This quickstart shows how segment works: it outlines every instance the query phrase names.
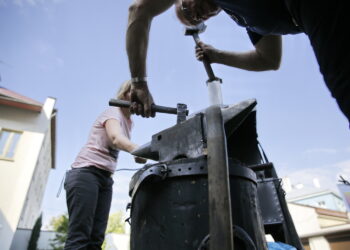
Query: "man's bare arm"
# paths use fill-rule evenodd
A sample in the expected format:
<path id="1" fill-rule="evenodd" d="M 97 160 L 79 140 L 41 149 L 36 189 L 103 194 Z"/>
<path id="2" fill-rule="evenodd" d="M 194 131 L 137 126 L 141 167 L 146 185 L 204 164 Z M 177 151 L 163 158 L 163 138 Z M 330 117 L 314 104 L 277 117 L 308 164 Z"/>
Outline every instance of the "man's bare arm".
<path id="1" fill-rule="evenodd" d="M 136 0 L 129 8 L 129 14 L 127 31 L 126 38 L 126 45 L 129 62 L 131 77 L 146 77 L 146 61 L 150 28 L 153 17 L 154 17 L 164 12 L 168 9 L 174 4 L 175 0 Z"/>
<path id="2" fill-rule="evenodd" d="M 212 63 L 216 63 L 247 70 L 254 71 L 277 70 L 280 65 L 282 54 L 282 43 L 281 36 L 275 36 L 271 35 L 262 37 L 259 42 L 255 46 L 255 50 L 243 53 L 218 50 L 209 45 L 201 43 L 201 48 L 196 48 L 196 55 L 199 60 L 202 60 L 204 53 Z"/>
<path id="3" fill-rule="evenodd" d="M 137 0 L 129 7 L 129 15 L 126 39 L 126 45 L 129 62 L 131 77 L 139 83 L 133 83 L 131 87 L 131 100 L 132 104 L 130 107 L 130 112 L 145 117 L 154 117 L 156 113 L 152 110 L 153 98 L 148 89 L 147 82 L 144 80 L 146 76 L 146 64 L 149 34 L 152 18 L 162 13 L 171 7 L 176 0 Z"/>

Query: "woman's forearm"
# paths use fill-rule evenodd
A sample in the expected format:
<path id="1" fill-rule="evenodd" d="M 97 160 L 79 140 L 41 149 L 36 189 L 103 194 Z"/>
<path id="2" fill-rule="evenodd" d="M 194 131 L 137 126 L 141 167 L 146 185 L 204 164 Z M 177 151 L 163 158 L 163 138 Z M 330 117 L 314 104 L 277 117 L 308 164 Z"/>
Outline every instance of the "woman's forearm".
<path id="1" fill-rule="evenodd" d="M 122 133 L 122 129 L 120 124 L 118 120 L 114 119 L 110 119 L 106 121 L 105 126 L 107 135 L 110 141 L 110 142 L 114 148 L 128 152 L 132 152 L 134 150 L 138 147 L 138 145 L 132 142 Z"/>
<path id="2" fill-rule="evenodd" d="M 137 148 L 138 148 L 138 145 L 130 141 L 128 138 L 121 134 L 118 135 L 114 136 L 113 135 L 112 143 L 114 147 L 115 148 L 124 151 L 129 152 L 129 153 L 133 151 Z"/>

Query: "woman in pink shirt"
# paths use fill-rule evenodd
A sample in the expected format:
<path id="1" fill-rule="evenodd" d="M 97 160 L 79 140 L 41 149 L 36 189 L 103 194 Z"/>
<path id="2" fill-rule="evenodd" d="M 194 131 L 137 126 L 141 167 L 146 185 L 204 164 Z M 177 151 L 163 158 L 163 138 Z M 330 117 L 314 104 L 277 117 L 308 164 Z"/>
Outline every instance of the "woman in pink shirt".
<path id="1" fill-rule="evenodd" d="M 82 148 L 72 165 L 72 169 L 67 173 L 65 183 L 66 194 L 69 219 L 69 226 L 65 249 L 73 250 L 86 249 L 90 250 L 97 249 L 101 249 L 107 224 L 112 197 L 112 188 L 113 182 L 112 175 L 116 168 L 119 151 L 131 152 L 139 146 L 130 141 L 130 136 L 132 125 L 131 115 L 128 108 L 109 107 L 103 112 L 98 117 L 94 123 L 90 132 L 87 143 Z M 127 80 L 120 88 L 117 94 L 117 99 L 127 100 L 130 101 L 130 94 L 131 82 Z M 136 163 L 145 163 L 146 159 L 135 157 Z"/>

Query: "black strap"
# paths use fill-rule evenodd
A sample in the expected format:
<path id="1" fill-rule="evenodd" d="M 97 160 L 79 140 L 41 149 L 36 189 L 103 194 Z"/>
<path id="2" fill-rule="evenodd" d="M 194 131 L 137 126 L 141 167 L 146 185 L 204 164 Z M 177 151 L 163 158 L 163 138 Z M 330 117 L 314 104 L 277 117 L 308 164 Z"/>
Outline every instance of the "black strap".
<path id="1" fill-rule="evenodd" d="M 269 161 L 264 151 L 264 150 L 261 145 L 259 141 L 258 142 L 258 146 L 260 150 L 259 151 L 261 155 L 261 156 L 265 162 L 263 163 L 268 163 Z"/>

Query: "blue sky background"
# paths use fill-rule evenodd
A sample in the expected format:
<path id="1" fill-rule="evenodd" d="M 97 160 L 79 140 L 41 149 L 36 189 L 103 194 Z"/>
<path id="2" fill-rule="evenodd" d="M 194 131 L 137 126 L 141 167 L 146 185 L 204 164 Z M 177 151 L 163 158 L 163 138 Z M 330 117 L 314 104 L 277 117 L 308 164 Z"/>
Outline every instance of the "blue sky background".
<path id="1" fill-rule="evenodd" d="M 0 62 L 1 86 L 41 102 L 49 96 L 56 98 L 58 111 L 57 128 L 57 169 L 51 171 L 43 204 L 43 210 L 46 225 L 51 217 L 66 212 L 64 191 L 58 199 L 56 195 L 62 177 L 87 139 L 91 125 L 100 112 L 107 107 L 109 98 L 113 97 L 119 85 L 130 77 L 125 47 L 125 37 L 129 0 L 0 0 Z M 250 72 L 213 64 L 214 72 L 225 81 L 222 87 L 224 103 L 231 104 L 252 98 L 257 98 L 257 127 L 259 138 L 269 158 L 275 165 L 280 176 L 290 176 L 293 184 L 302 183 L 311 186 L 313 178 L 319 178 L 322 188 L 333 188 L 337 181 L 337 175 L 341 174 L 345 177 L 350 177 L 350 136 L 348 123 L 331 97 L 324 83 L 307 37 L 302 34 L 283 37 L 283 55 L 281 67 L 278 71 L 260 72 Z M 149 87 L 157 104 L 167 106 L 174 106 L 178 103 L 186 103 L 192 113 L 208 106 L 205 71 L 202 64 L 195 60 L 193 38 L 184 36 L 184 27 L 177 21 L 173 8 L 154 19 L 151 29 L 148 62 Z M 221 49 L 239 51 L 245 51 L 253 49 L 245 30 L 238 27 L 226 14 L 222 13 L 207 22 L 207 30 L 201 37 L 203 41 Z M 175 124 L 175 116 L 160 114 L 154 119 L 134 118 L 135 125 L 132 139 L 139 145 L 150 141 L 152 134 Z M 124 209 L 129 199 L 127 195 L 131 172 L 117 172 L 114 177 L 115 181 L 111 212 Z M 123 152 L 120 156 L 118 168 L 136 168 L 141 166 L 134 164 L 131 156 Z"/>

